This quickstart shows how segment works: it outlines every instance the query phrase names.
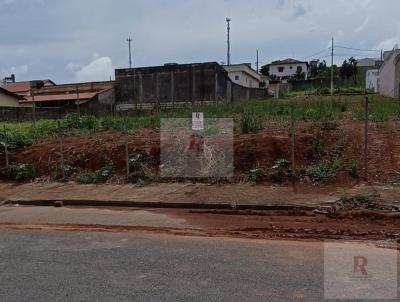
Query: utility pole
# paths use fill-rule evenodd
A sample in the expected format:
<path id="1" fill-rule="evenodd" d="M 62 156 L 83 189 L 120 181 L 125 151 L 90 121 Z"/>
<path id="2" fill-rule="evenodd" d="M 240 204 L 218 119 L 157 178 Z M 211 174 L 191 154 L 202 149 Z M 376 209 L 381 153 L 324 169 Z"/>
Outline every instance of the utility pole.
<path id="1" fill-rule="evenodd" d="M 256 64 L 257 74 L 259 71 L 259 51 L 257 48 L 257 59 Z"/>
<path id="2" fill-rule="evenodd" d="M 132 66 L 132 55 L 131 48 L 131 44 L 133 40 L 130 36 L 126 41 L 128 42 L 129 46 L 129 67 L 131 70 Z"/>
<path id="3" fill-rule="evenodd" d="M 334 94 L 334 73 L 333 69 L 334 61 L 334 38 L 332 37 L 331 54 L 331 94 L 332 98 Z"/>
<path id="4" fill-rule="evenodd" d="M 226 18 L 227 26 L 227 64 L 228 66 L 231 65 L 231 59 L 230 42 L 230 26 L 231 18 Z"/>

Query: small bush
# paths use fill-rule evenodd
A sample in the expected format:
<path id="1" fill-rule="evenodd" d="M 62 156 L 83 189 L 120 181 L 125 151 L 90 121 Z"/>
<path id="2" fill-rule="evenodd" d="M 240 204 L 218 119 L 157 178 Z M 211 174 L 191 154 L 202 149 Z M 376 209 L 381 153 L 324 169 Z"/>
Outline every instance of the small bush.
<path id="1" fill-rule="evenodd" d="M 347 171 L 351 177 L 356 178 L 358 177 L 358 162 L 355 160 L 353 160 L 348 163 Z"/>
<path id="2" fill-rule="evenodd" d="M 261 181 L 264 176 L 264 170 L 260 164 L 256 164 L 244 177 L 243 180 L 246 182 L 256 182 Z"/>
<path id="3" fill-rule="evenodd" d="M 106 182 L 109 178 L 111 178 L 113 171 L 113 167 L 111 166 L 106 166 L 102 168 L 101 169 L 94 172 L 89 172 L 78 175 L 77 181 L 82 184 L 91 184 L 102 183 Z"/>
<path id="4" fill-rule="evenodd" d="M 65 122 L 67 127 L 70 128 L 79 128 L 80 126 L 80 119 L 77 113 L 68 113 L 65 117 Z"/>
<path id="5" fill-rule="evenodd" d="M 262 120 L 258 115 L 246 113 L 242 115 L 240 122 L 240 127 L 241 133 L 246 134 L 252 133 L 256 133 L 262 129 L 263 129 L 263 124 Z"/>
<path id="6" fill-rule="evenodd" d="M 22 164 L 20 165 L 12 166 L 11 169 L 12 174 L 15 178 L 16 181 L 30 181 L 34 179 L 35 177 L 35 172 L 34 168 L 32 164 Z"/>
<path id="7" fill-rule="evenodd" d="M 80 120 L 80 124 L 79 126 L 84 129 L 91 130 L 95 131 L 97 129 L 98 125 L 98 121 L 96 117 L 91 115 L 86 115 L 88 116 L 83 116 Z"/>
<path id="8" fill-rule="evenodd" d="M 334 175 L 331 168 L 328 164 L 324 163 L 319 165 L 315 166 L 308 167 L 306 170 L 306 175 L 310 178 L 313 183 L 317 183 L 324 182 L 328 180 L 334 176 Z"/>

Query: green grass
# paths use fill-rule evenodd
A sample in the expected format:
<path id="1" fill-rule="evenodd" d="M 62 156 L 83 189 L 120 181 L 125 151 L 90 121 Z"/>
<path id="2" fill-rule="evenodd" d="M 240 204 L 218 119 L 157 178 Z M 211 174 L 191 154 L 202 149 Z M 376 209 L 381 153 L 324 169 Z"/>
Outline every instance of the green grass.
<path id="1" fill-rule="evenodd" d="M 101 131 L 113 131 L 120 132 L 146 128 L 159 130 L 162 118 L 191 118 L 192 111 L 199 111 L 204 112 L 206 118 L 231 118 L 235 121 L 235 133 L 254 133 L 265 127 L 269 123 L 281 126 L 286 126 L 290 124 L 291 109 L 293 105 L 295 121 L 315 122 L 340 121 L 346 116 L 358 120 L 365 120 L 365 96 L 342 96 L 338 97 L 310 96 L 281 100 L 270 99 L 263 101 L 238 102 L 233 104 L 229 104 L 206 106 L 199 106 L 195 108 L 154 113 L 148 112 L 135 112 L 128 116 L 95 118 L 86 116 L 79 119 L 73 114 L 59 121 L 62 129 L 66 135 L 73 135 L 86 134 Z M 38 139 L 45 138 L 57 133 L 58 121 L 52 120 L 38 120 L 34 129 L 31 122 L 15 123 L 0 123 L 0 144 L 6 142 L 10 145 L 27 145 Z M 400 102 L 376 95 L 370 95 L 370 117 L 372 121 L 380 122 L 400 119 Z M 5 125 L 7 135 L 2 131 Z"/>

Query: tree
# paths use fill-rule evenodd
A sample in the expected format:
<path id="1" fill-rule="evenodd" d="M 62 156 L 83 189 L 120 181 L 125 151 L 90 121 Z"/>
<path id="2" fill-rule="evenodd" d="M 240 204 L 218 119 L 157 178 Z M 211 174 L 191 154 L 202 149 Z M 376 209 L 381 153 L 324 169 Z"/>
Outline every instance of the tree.
<path id="1" fill-rule="evenodd" d="M 355 86 L 356 84 L 357 86 L 357 81 L 358 69 L 357 64 L 358 64 L 357 60 L 353 57 L 352 57 L 347 61 L 346 59 L 343 63 L 340 69 L 340 76 L 342 79 L 343 80 L 347 79 L 347 80 L 352 78 Z"/>
<path id="2" fill-rule="evenodd" d="M 267 64 L 268 65 L 263 65 L 260 70 L 260 73 L 265 76 L 269 77 L 270 76 L 269 71 L 269 65 Z"/>
<path id="3" fill-rule="evenodd" d="M 349 69 L 349 73 L 352 75 L 354 83 L 354 85 L 357 85 L 358 67 L 358 61 L 353 57 L 352 56 L 349 60 L 349 65 L 350 65 Z"/>
<path id="4" fill-rule="evenodd" d="M 344 60 L 340 69 L 340 76 L 343 81 L 347 79 L 348 79 L 349 69 L 350 66 L 348 62 L 346 61 L 348 60 Z"/>

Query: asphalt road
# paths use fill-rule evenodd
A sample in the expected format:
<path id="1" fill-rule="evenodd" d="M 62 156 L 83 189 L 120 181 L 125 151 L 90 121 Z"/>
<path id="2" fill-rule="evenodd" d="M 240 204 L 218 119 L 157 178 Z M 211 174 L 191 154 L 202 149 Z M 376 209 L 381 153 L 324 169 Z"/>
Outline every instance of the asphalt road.
<path id="1" fill-rule="evenodd" d="M 146 301 L 287 301 L 324 301 L 324 275 L 323 244 L 317 243 L 237 240 L 233 239 L 180 237 L 156 235 L 113 233 L 96 233 L 14 230 L 0 230 L 0 301 Z"/>

